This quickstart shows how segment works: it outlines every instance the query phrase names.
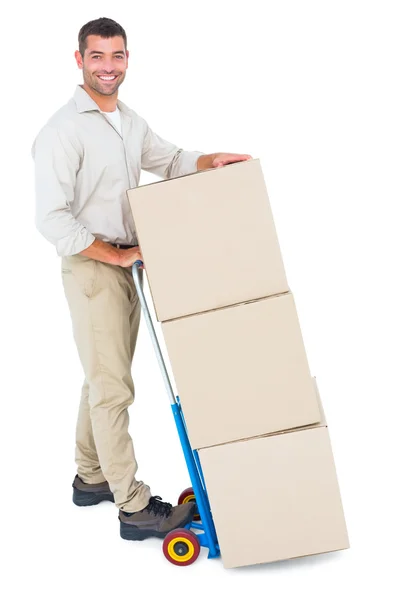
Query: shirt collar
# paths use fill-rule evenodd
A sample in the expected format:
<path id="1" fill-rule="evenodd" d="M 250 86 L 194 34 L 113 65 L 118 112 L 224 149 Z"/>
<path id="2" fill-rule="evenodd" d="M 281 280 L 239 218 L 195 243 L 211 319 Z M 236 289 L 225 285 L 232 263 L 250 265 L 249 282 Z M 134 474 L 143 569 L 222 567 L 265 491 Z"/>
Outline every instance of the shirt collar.
<path id="1" fill-rule="evenodd" d="M 85 91 L 81 85 L 77 85 L 75 92 L 73 97 L 76 104 L 78 114 L 81 113 L 95 110 L 100 112 L 100 109 L 96 102 L 92 99 L 90 95 Z M 124 103 L 117 99 L 117 105 L 121 112 L 129 116 L 127 109 Z"/>

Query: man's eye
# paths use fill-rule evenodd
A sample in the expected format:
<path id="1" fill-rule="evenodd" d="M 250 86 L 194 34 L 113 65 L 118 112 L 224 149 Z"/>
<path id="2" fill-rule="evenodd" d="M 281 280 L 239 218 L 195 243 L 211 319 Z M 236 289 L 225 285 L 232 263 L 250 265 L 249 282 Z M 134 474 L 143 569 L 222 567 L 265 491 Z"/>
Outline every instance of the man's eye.
<path id="1" fill-rule="evenodd" d="M 94 59 L 99 58 L 101 57 L 98 55 L 94 55 L 92 58 Z"/>
<path id="2" fill-rule="evenodd" d="M 119 55 L 115 58 L 123 59 L 125 57 L 123 55 Z"/>

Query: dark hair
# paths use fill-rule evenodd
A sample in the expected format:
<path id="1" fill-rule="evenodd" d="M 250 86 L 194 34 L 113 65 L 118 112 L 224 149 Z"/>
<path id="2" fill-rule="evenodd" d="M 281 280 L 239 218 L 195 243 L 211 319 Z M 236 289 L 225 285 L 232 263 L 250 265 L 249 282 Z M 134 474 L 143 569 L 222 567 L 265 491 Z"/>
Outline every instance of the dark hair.
<path id="1" fill-rule="evenodd" d="M 81 27 L 78 35 L 79 51 L 82 57 L 83 58 L 87 45 L 86 40 L 89 35 L 95 35 L 107 38 L 118 36 L 122 37 L 125 45 L 125 49 L 127 49 L 127 38 L 124 28 L 115 21 L 105 17 L 90 21 Z"/>

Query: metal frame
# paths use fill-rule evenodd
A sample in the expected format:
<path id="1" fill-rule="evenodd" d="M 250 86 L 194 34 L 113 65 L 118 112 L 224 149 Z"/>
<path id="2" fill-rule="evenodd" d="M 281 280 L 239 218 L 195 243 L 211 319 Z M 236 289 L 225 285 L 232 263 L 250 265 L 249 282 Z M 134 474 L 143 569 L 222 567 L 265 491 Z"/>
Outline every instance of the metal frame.
<path id="1" fill-rule="evenodd" d="M 175 397 L 150 314 L 138 271 L 143 267 L 143 261 L 137 260 L 132 267 L 133 278 L 140 302 L 164 381 L 169 398 L 175 422 L 188 470 L 201 522 L 191 522 L 185 528 L 199 530 L 204 533 L 197 534 L 200 545 L 209 549 L 208 558 L 215 558 L 219 556 L 220 552 L 215 527 L 213 521 L 204 479 L 197 450 L 192 450 L 189 440 L 179 397 Z"/>

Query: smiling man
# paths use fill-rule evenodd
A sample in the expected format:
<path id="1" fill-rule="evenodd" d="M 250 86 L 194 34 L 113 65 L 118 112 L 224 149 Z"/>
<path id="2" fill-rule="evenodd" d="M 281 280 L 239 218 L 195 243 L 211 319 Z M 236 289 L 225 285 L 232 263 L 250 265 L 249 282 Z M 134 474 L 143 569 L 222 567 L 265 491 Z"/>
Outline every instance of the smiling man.
<path id="1" fill-rule="evenodd" d="M 195 506 L 189 503 L 174 507 L 151 493 L 147 485 L 136 479 L 137 466 L 132 441 L 128 431 L 128 408 L 135 399 L 131 368 L 140 319 L 140 307 L 131 271 L 134 261 L 142 258 L 127 197 L 126 190 L 139 185 L 141 168 L 165 179 L 252 158 L 248 155 L 224 153 L 208 154 L 184 150 L 156 135 L 142 117 L 118 99 L 118 90 L 125 78 L 129 56 L 126 33 L 120 25 L 111 19 L 100 18 L 84 25 L 78 34 L 79 48 L 75 53 L 77 65 L 83 74 L 83 85 L 78 85 L 70 101 L 54 114 L 36 136 L 32 149 L 35 165 L 36 223 L 39 230 L 55 247 L 62 260 L 62 278 L 72 320 L 74 336 L 85 375 L 77 421 L 75 458 L 78 470 L 73 483 L 73 501 L 80 506 L 94 505 L 104 500 L 114 501 L 119 510 L 120 532 L 125 539 L 144 539 L 151 536 L 164 537 L 170 531 L 191 522 Z"/>

